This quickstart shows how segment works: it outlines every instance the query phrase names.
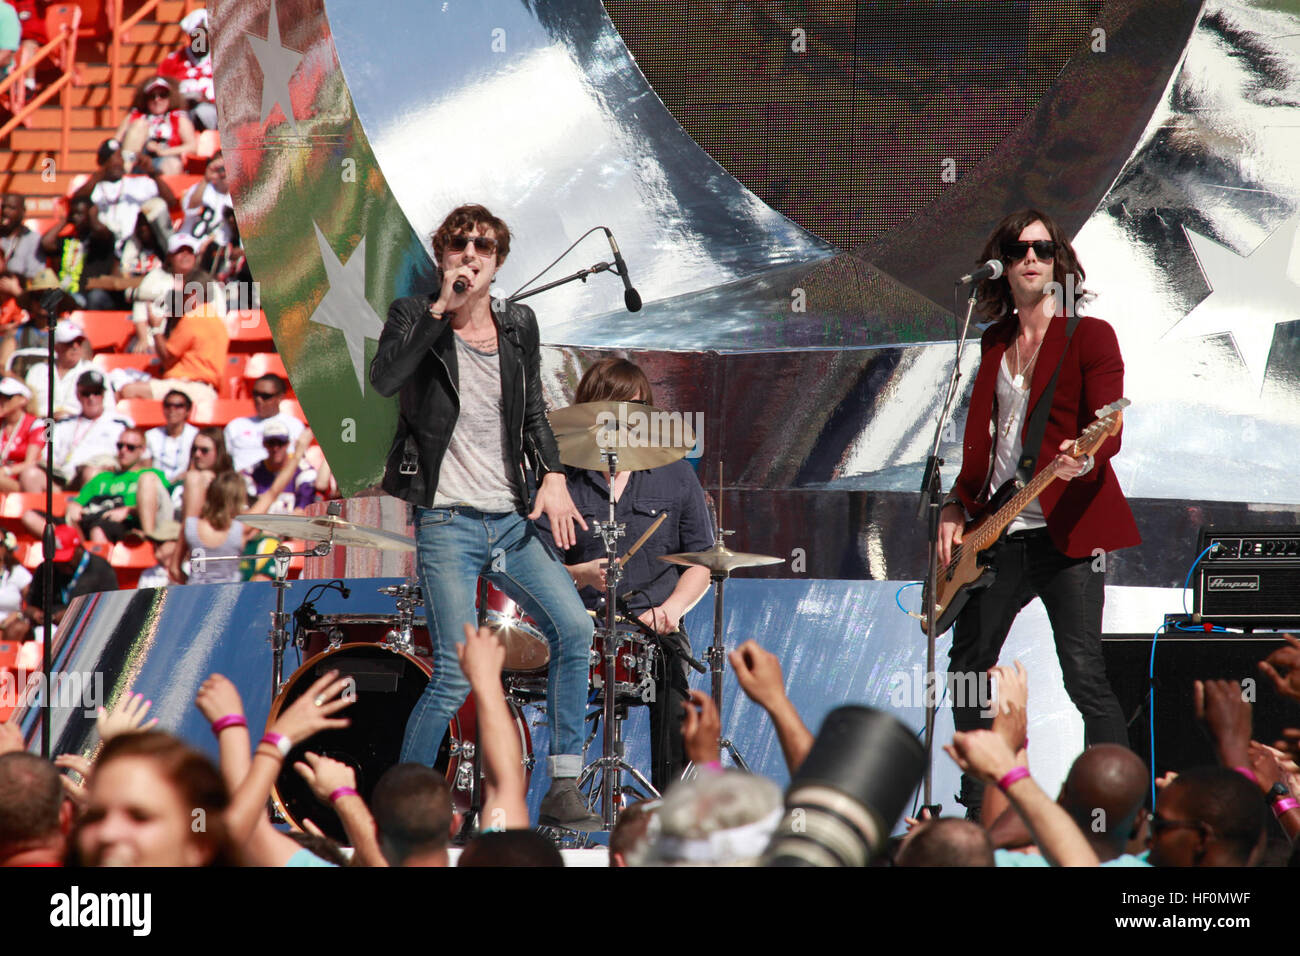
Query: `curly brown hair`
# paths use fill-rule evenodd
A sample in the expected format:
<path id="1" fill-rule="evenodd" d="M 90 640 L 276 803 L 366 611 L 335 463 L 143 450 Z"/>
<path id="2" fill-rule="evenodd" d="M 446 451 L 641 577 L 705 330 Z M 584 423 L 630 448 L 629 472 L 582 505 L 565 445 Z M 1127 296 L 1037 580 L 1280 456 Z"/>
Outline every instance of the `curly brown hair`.
<path id="1" fill-rule="evenodd" d="M 492 229 L 497 243 L 496 262 L 499 267 L 505 260 L 509 252 L 511 235 L 508 227 L 504 221 L 494 215 L 484 206 L 477 204 L 463 204 L 450 212 L 441 224 L 430 237 L 436 260 L 440 263 L 449 239 L 453 236 L 469 232 L 477 226 Z"/>
<path id="2" fill-rule="evenodd" d="M 1085 273 L 1068 238 L 1052 218 L 1039 210 L 1027 208 L 1009 214 L 994 228 L 979 257 L 979 265 L 990 259 L 997 259 L 1008 265 L 1011 261 L 1006 251 L 1008 244 L 1017 241 L 1023 230 L 1035 222 L 1042 222 L 1056 245 L 1056 253 L 1053 260 L 1053 279 L 1063 289 L 1070 289 L 1066 277 L 1073 275 L 1073 295 L 1077 301 L 1085 295 L 1084 285 Z M 999 320 L 1013 316 L 1015 305 L 1007 277 L 1003 276 L 995 280 L 986 279 L 980 282 L 977 292 L 977 312 L 987 320 Z"/>

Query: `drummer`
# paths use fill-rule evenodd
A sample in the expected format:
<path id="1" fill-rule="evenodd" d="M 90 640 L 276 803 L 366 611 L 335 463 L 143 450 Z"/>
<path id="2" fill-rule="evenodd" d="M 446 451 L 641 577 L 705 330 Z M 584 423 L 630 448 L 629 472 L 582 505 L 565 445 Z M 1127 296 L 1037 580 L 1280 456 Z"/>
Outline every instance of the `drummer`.
<path id="1" fill-rule="evenodd" d="M 687 664 L 681 653 L 690 653 L 690 640 L 680 625 L 683 617 L 709 589 L 709 571 L 701 567 L 686 568 L 658 560 L 661 555 L 708 550 L 715 541 L 704 492 L 691 462 L 681 459 L 650 470 L 618 472 L 614 480 L 615 517 L 627 525 L 619 547 L 623 552 L 667 512 L 667 517 L 641 548 L 626 563 L 619 593 L 639 619 L 661 636 L 667 658 L 656 671 L 663 675 L 650 708 L 653 783 L 661 792 L 682 774 L 686 762 L 680 723 L 688 691 Z M 653 392 L 643 369 L 626 359 L 606 358 L 589 367 L 575 394 L 575 404 L 603 401 L 626 401 L 653 405 Z M 578 534 L 576 545 L 565 552 L 565 562 L 586 607 L 604 615 L 604 545 L 597 534 Z M 576 506 L 591 528 L 594 520 L 609 520 L 609 484 L 606 472 L 567 468 L 569 490 Z"/>

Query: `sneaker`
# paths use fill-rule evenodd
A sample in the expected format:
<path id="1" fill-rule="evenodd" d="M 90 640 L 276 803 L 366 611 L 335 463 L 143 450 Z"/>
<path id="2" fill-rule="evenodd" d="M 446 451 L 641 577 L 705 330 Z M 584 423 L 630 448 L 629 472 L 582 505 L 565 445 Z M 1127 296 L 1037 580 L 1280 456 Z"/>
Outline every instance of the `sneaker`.
<path id="1" fill-rule="evenodd" d="M 552 781 L 551 786 L 540 805 L 538 823 L 543 826 L 553 826 L 574 830 L 589 831 L 603 829 L 603 821 L 601 817 L 592 813 L 587 809 L 584 798 L 573 778 L 557 778 Z"/>

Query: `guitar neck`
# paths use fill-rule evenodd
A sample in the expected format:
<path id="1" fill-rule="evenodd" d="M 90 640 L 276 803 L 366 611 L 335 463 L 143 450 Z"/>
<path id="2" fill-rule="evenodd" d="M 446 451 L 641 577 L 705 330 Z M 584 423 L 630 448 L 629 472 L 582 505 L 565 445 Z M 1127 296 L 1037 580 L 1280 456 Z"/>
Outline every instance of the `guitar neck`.
<path id="1" fill-rule="evenodd" d="M 969 539 L 977 551 L 982 550 L 993 544 L 1000 536 L 1005 528 L 1033 501 L 1037 498 L 1056 477 L 1059 466 L 1058 460 L 1054 460 L 1013 496 L 996 512 L 984 520 Z"/>

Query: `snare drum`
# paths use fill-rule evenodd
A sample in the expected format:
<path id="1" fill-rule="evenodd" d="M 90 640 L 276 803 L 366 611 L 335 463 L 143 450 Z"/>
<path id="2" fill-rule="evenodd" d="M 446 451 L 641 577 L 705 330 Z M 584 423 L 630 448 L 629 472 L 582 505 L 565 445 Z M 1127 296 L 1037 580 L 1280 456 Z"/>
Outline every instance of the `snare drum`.
<path id="1" fill-rule="evenodd" d="M 355 682 L 356 700 L 338 715 L 351 719 L 350 727 L 321 731 L 286 757 L 271 795 L 275 806 L 291 824 L 301 830 L 303 819 L 310 818 L 330 837 L 343 843 L 348 840 L 336 815 L 318 801 L 293 766 L 308 750 L 348 764 L 356 774 L 356 790 L 368 803 L 377 779 L 399 760 L 406 723 L 432 672 L 427 659 L 377 643 L 349 643 L 313 656 L 288 679 L 271 706 L 269 724 L 321 676 L 334 669 Z M 452 719 L 434 766 L 448 775 L 454 809 L 464 814 L 471 808 L 473 780 L 473 757 L 476 747 L 476 711 L 473 694 Z M 530 777 L 533 764 L 531 735 L 518 704 L 507 701 L 519 735 L 526 775 Z"/>
<path id="2" fill-rule="evenodd" d="M 627 703 L 651 703 L 655 698 L 656 648 L 641 632 L 630 627 L 620 619 L 615 624 L 616 651 L 614 669 L 618 700 Z M 596 621 L 596 631 L 593 637 L 589 678 L 592 690 L 602 691 L 604 684 L 604 642 L 602 633 L 603 619 L 590 612 Z"/>

